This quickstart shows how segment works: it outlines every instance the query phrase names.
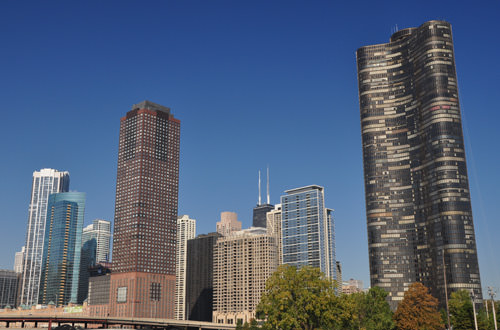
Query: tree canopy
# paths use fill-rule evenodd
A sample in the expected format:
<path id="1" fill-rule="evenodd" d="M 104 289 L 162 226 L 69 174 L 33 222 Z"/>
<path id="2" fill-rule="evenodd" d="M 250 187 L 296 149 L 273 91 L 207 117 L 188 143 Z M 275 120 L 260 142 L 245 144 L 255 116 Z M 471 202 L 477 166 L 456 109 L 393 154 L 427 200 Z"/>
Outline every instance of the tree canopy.
<path id="1" fill-rule="evenodd" d="M 454 330 L 464 330 L 475 329 L 474 320 L 472 301 L 469 292 L 465 290 L 461 290 L 452 293 L 449 301 L 449 305 L 451 322 Z M 484 310 L 478 310 L 477 318 L 478 326 L 478 330 L 485 330 L 489 329 L 488 321 Z"/>
<path id="2" fill-rule="evenodd" d="M 365 293 L 336 296 L 334 283 L 323 275 L 318 269 L 310 267 L 303 267 L 299 268 L 283 265 L 266 281 L 266 289 L 257 308 L 257 317 L 264 320 L 263 329 L 280 329 L 284 330 L 295 329 L 361 330 L 390 330 L 394 329 L 391 310 L 385 299 L 387 294 L 383 289 L 376 287 Z"/>
<path id="3" fill-rule="evenodd" d="M 396 311 L 394 317 L 398 330 L 438 330 L 443 328 L 443 322 L 440 314 L 438 311 L 438 300 L 431 295 L 423 284 L 416 282 L 411 285 L 405 294 Z"/>
<path id="4" fill-rule="evenodd" d="M 285 330 L 298 329 L 310 330 L 317 329 L 333 329 L 336 316 L 332 312 L 335 308 L 336 303 L 334 287 L 333 283 L 322 274 L 319 269 L 307 266 L 299 268 L 282 264 L 278 269 L 266 282 L 266 292 L 262 295 L 261 300 L 257 308 L 257 318 L 266 319 L 263 325 L 263 329 L 281 329 Z"/>

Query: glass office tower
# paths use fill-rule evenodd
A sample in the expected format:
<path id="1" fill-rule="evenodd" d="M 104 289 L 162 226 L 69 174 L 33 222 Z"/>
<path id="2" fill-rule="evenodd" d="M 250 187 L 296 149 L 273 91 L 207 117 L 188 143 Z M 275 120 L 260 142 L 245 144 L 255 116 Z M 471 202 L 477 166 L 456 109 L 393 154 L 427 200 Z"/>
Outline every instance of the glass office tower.
<path id="1" fill-rule="evenodd" d="M 361 47 L 357 52 L 358 78 L 363 149 L 364 173 L 371 285 L 381 287 L 389 292 L 389 300 L 393 309 L 402 300 L 405 289 L 415 281 L 423 282 L 444 307 L 446 281 L 449 292 L 464 289 L 473 290 L 478 300 L 482 297 L 463 138 L 456 75 L 451 25 L 443 21 L 429 21 L 416 28 L 404 29 L 393 34 L 389 43 Z"/>
<path id="2" fill-rule="evenodd" d="M 281 221 L 282 245 L 281 249 L 282 257 L 282 263 L 297 266 L 303 266 L 307 265 L 319 268 L 327 276 L 336 281 L 336 271 L 334 226 L 334 222 L 331 209 L 324 208 L 324 187 L 313 185 L 304 187 L 285 191 L 287 195 L 281 196 L 282 211 Z"/>
<path id="3" fill-rule="evenodd" d="M 47 304 L 52 301 L 58 306 L 70 303 L 77 303 L 78 288 L 80 271 L 80 260 L 82 236 L 84 218 L 85 198 L 85 193 L 79 192 L 52 193 L 49 197 L 47 209 L 47 222 L 43 250 L 43 258 L 40 282 L 39 301 L 40 304 Z"/>

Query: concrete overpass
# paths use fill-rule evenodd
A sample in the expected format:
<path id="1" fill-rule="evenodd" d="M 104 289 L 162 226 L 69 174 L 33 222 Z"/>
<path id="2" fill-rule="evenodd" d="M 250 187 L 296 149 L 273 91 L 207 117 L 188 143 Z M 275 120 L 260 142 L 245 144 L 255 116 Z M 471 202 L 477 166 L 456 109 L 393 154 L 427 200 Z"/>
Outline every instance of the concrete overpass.
<path id="1" fill-rule="evenodd" d="M 112 327 L 123 328 L 123 327 L 137 329 L 147 328 L 152 329 L 170 329 L 189 330 L 193 329 L 198 330 L 210 329 L 221 330 L 231 330 L 235 329 L 235 325 L 220 324 L 209 322 L 196 321 L 147 318 L 101 317 L 82 316 L 72 315 L 62 316 L 38 315 L 0 314 L 0 325 L 4 324 L 6 328 L 15 327 L 19 327 L 23 328 L 27 326 L 38 328 L 37 327 L 47 326 L 49 330 L 54 327 L 64 324 L 69 324 L 79 326 L 86 329 L 90 325 L 97 325 L 97 327 L 108 328 Z"/>

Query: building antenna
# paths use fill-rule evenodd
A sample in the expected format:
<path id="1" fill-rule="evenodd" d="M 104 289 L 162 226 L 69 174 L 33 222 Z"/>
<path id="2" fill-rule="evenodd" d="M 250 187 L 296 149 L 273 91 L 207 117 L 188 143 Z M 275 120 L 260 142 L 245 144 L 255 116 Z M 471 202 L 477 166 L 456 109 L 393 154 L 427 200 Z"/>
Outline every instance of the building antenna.
<path id="1" fill-rule="evenodd" d="M 259 189 L 258 196 L 258 204 L 260 207 L 261 203 L 261 172 L 259 169 L 258 186 L 258 191 Z"/>
<path id="2" fill-rule="evenodd" d="M 269 185 L 269 164 L 267 167 L 267 202 L 268 206 L 270 204 L 270 200 Z"/>

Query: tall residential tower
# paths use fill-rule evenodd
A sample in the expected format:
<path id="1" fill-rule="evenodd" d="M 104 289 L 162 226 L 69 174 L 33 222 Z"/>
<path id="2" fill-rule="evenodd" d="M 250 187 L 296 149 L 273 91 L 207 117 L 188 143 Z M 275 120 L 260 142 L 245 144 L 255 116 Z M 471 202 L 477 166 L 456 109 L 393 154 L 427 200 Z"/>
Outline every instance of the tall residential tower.
<path id="1" fill-rule="evenodd" d="M 285 191 L 287 195 L 281 196 L 281 260 L 283 264 L 287 264 L 298 267 L 306 265 L 319 268 L 327 276 L 333 280 L 336 280 L 335 234 L 334 227 L 333 210 L 325 208 L 324 197 L 324 188 L 317 185 L 312 185 Z"/>
<path id="2" fill-rule="evenodd" d="M 177 221 L 177 242 L 176 273 L 175 307 L 175 319 L 180 320 L 186 320 L 186 283 L 187 251 L 187 241 L 196 237 L 196 220 L 191 218 L 187 215 L 181 215 Z"/>
<path id="3" fill-rule="evenodd" d="M 69 172 L 62 172 L 52 169 L 42 169 L 33 173 L 33 178 L 29 210 L 28 225 L 27 229 L 23 270 L 22 277 L 22 284 L 20 298 L 20 304 L 29 305 L 37 304 L 38 301 L 43 249 L 47 210 L 47 205 L 50 193 L 67 192 L 69 189 Z"/>
<path id="4" fill-rule="evenodd" d="M 366 46 L 357 50 L 358 78 L 362 136 L 371 285 L 382 287 L 389 292 L 389 300 L 393 309 L 402 298 L 406 288 L 416 280 L 430 288 L 432 294 L 439 299 L 443 307 L 445 300 L 445 279 L 448 285 L 448 292 L 464 289 L 473 289 L 478 300 L 482 297 L 463 138 L 455 65 L 451 25 L 443 21 L 429 21 L 416 28 L 404 29 L 393 34 L 389 43 Z M 446 268 L 446 277 L 442 276 Z"/>
<path id="5" fill-rule="evenodd" d="M 174 301 L 176 264 L 176 245 L 179 165 L 180 121 L 172 116 L 169 108 L 147 101 L 135 105 L 121 120 L 119 144 L 113 244 L 113 272 L 111 276 L 110 299 L 110 316 L 174 318 Z"/>

